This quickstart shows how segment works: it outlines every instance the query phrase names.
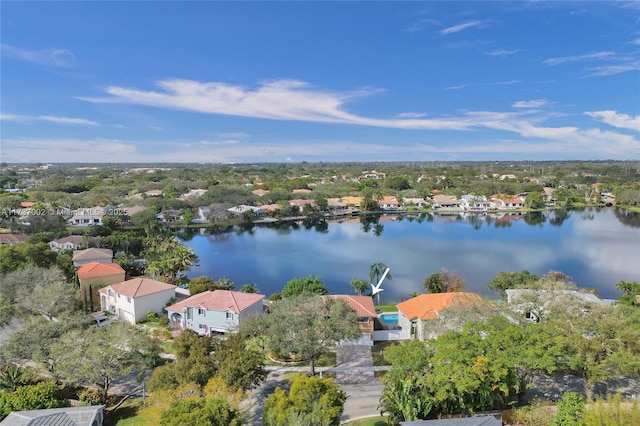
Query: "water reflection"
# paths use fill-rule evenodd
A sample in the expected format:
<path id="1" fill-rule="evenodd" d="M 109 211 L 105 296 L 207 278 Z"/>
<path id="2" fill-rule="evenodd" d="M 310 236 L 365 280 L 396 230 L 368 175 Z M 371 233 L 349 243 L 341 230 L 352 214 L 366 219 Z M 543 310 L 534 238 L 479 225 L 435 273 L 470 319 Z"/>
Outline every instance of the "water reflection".
<path id="1" fill-rule="evenodd" d="M 290 278 L 312 274 L 319 275 L 332 293 L 351 293 L 349 282 L 353 276 L 367 276 L 371 263 L 382 261 L 392 269 L 395 278 L 382 295 L 383 299 L 393 302 L 408 297 L 413 291 L 422 292 L 423 279 L 442 268 L 458 271 L 467 281 L 469 290 L 491 296 L 485 284 L 502 271 L 518 271 L 526 269 L 541 276 L 552 269 L 571 275 L 579 286 L 596 288 L 606 297 L 617 297 L 613 286 L 620 280 L 639 280 L 640 264 L 637 259 L 640 236 L 640 215 L 612 209 L 583 209 L 511 214 L 422 213 L 403 216 L 375 215 L 338 221 L 318 220 L 238 226 L 213 230 L 198 229 L 183 233 L 185 242 L 200 256 L 200 265 L 190 270 L 189 277 L 207 275 L 212 277 L 227 276 L 237 284 L 256 283 L 265 294 L 279 291 Z"/>

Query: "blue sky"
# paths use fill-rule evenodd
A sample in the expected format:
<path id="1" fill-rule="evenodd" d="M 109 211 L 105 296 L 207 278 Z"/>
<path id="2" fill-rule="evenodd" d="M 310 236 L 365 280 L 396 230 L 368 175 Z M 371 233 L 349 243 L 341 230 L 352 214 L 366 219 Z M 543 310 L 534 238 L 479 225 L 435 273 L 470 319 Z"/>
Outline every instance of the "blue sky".
<path id="1" fill-rule="evenodd" d="M 2 2 L 1 7 L 1 161 L 9 162 L 255 162 L 346 161 L 547 160 L 640 159 L 640 2 L 611 1 L 603 2 L 455 2 Z"/>

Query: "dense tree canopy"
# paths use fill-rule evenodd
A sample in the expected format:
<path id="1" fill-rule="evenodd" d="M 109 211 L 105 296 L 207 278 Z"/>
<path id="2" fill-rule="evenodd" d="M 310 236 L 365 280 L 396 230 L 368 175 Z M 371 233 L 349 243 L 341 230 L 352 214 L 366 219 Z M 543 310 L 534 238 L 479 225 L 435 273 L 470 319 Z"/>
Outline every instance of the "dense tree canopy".
<path id="1" fill-rule="evenodd" d="M 309 276 L 290 279 L 283 289 L 280 294 L 284 298 L 300 295 L 305 293 L 323 295 L 327 295 L 329 292 L 324 285 L 320 278 L 316 275 L 309 275 Z"/>

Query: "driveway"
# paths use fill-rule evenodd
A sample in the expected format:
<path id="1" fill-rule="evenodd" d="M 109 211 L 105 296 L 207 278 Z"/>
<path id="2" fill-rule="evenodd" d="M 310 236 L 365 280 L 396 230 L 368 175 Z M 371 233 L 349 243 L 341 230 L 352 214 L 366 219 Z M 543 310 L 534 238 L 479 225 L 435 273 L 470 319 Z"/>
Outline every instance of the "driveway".
<path id="1" fill-rule="evenodd" d="M 342 384 L 340 388 L 347 393 L 347 399 L 344 406 L 344 410 L 341 419 L 341 423 L 343 423 L 365 417 L 369 417 L 379 415 L 378 405 L 384 386 L 381 382 L 375 381 L 374 383 L 347 385 Z"/>
<path id="2" fill-rule="evenodd" d="M 336 365 L 338 368 L 359 367 L 373 367 L 373 361 L 371 351 L 371 346 L 363 345 L 338 345 L 336 349 Z M 366 384 L 370 384 L 377 383 L 373 370 L 365 371 L 362 368 L 357 371 L 337 371 L 335 381 L 341 385 Z"/>

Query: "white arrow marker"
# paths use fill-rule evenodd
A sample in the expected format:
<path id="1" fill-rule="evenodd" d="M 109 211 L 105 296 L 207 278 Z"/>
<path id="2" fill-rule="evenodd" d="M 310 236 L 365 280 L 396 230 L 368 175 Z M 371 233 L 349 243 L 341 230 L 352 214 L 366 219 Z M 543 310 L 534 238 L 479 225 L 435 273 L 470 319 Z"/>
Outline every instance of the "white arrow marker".
<path id="1" fill-rule="evenodd" d="M 375 295 L 380 292 L 384 290 L 385 289 L 380 288 L 381 285 L 383 281 L 388 273 L 390 269 L 391 268 L 387 268 L 383 274 L 379 281 L 375 287 L 372 283 L 371 285 L 372 289 L 372 295 Z"/>

